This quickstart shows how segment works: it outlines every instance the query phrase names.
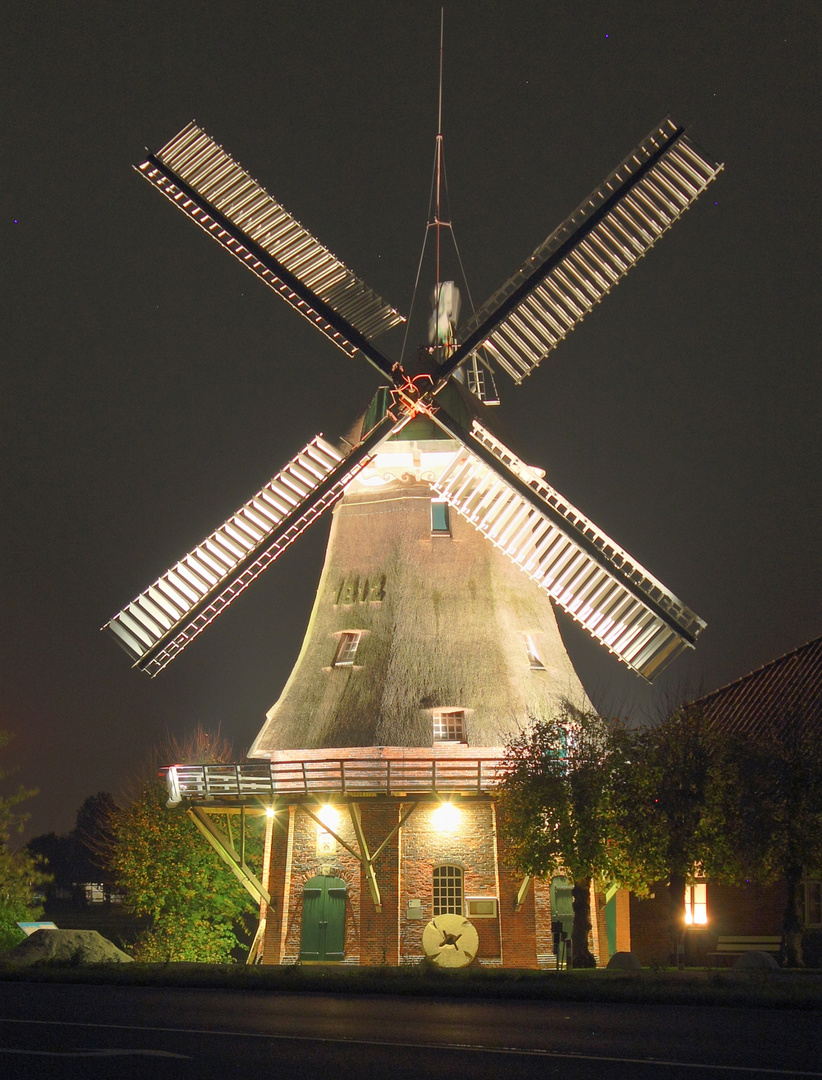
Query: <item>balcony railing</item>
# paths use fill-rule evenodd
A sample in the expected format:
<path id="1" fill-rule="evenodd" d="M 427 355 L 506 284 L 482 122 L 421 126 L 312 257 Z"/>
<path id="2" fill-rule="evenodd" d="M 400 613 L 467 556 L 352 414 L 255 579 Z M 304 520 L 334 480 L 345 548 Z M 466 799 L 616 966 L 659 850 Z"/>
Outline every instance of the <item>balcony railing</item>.
<path id="1" fill-rule="evenodd" d="M 178 805 L 182 800 L 211 801 L 221 803 L 265 801 L 289 796 L 300 797 L 334 793 L 344 795 L 379 794 L 399 796 L 406 794 L 478 794 L 494 787 L 500 779 L 502 760 L 494 758 L 427 758 L 381 759 L 339 759 L 169 766 L 167 773 L 169 796 L 168 805 Z"/>

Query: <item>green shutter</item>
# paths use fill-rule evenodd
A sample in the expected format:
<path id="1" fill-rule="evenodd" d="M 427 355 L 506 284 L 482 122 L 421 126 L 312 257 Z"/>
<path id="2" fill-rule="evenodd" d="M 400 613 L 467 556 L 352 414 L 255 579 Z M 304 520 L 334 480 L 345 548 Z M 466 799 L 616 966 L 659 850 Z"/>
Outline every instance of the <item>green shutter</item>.
<path id="1" fill-rule="evenodd" d="M 304 889 L 303 895 L 302 918 L 302 930 L 300 960 L 321 960 L 321 932 L 322 928 L 324 899 L 321 883 L 324 879 L 315 877 L 311 879 Z"/>
<path id="2" fill-rule="evenodd" d="M 325 959 L 329 961 L 340 961 L 344 959 L 346 890 L 345 883 L 339 879 L 329 878 L 327 892 L 325 939 Z"/>
<path id="3" fill-rule="evenodd" d="M 563 876 L 556 876 L 551 881 L 549 891 L 552 921 L 562 921 L 564 932 L 570 937 L 573 925 L 573 883 Z"/>

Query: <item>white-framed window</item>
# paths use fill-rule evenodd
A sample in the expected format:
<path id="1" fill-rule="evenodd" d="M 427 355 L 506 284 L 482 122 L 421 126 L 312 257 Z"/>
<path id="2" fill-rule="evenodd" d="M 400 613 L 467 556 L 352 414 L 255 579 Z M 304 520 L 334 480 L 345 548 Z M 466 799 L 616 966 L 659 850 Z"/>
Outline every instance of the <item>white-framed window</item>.
<path id="1" fill-rule="evenodd" d="M 684 904 L 685 924 L 690 925 L 706 925 L 708 921 L 707 908 L 707 883 L 702 880 L 686 886 Z"/>
<path id="2" fill-rule="evenodd" d="M 461 709 L 436 709 L 433 714 L 433 743 L 463 743 L 467 742 L 466 734 L 465 711 Z"/>
<path id="3" fill-rule="evenodd" d="M 803 899 L 804 903 L 803 922 L 805 927 L 822 927 L 822 880 L 806 880 L 804 884 L 804 894 Z"/>
<path id="4" fill-rule="evenodd" d="M 339 640 L 333 663 L 333 667 L 349 666 L 353 665 L 357 651 L 362 635 L 362 631 L 346 631 L 341 634 Z"/>
<path id="5" fill-rule="evenodd" d="M 461 867 L 451 864 L 445 864 L 433 867 L 433 917 L 446 914 L 463 914 L 464 873 Z"/>
<path id="6" fill-rule="evenodd" d="M 440 499 L 431 499 L 431 531 L 433 535 L 446 536 L 450 536 L 451 532 L 450 523 L 450 511 L 448 503 Z"/>
<path id="7" fill-rule="evenodd" d="M 537 650 L 533 637 L 525 633 L 524 637 L 527 656 L 531 669 L 538 670 L 546 670 Z"/>

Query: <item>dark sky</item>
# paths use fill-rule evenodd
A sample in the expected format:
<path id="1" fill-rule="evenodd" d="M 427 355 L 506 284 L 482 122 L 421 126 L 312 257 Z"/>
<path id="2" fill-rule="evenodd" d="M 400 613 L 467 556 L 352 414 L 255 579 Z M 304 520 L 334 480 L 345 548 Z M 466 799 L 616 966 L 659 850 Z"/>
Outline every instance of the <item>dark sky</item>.
<path id="1" fill-rule="evenodd" d="M 29 832 L 69 829 L 85 796 L 120 786 L 164 733 L 218 725 L 243 754 L 296 659 L 321 565 L 327 525 L 317 525 L 167 670 L 150 682 L 98 627 L 226 517 L 316 433 L 343 434 L 377 383 L 364 360 L 349 361 L 141 180 L 130 168 L 194 117 L 318 237 L 386 298 L 407 312 L 425 225 L 436 128 L 439 3 L 212 2 L 207 5 L 6 0 L 0 38 L 2 257 L 2 709 L 0 727 L 17 735 L 3 759 L 39 790 Z M 520 456 L 548 470 L 548 479 L 709 622 L 695 652 L 681 658 L 652 689 L 564 621 L 569 651 L 600 708 L 654 710 L 667 696 L 711 690 L 822 633 L 820 470 L 819 124 L 821 7 L 816 1 L 541 3 L 447 3 L 444 126 L 452 217 L 474 299 L 480 304 L 668 111 L 727 169 L 653 251 L 519 389 L 500 374 L 501 417 Z"/>

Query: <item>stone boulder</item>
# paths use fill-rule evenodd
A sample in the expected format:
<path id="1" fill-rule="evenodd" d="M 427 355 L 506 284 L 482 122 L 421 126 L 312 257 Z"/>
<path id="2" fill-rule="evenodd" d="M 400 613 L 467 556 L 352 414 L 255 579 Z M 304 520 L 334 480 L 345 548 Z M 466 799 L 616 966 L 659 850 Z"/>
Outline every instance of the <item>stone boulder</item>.
<path id="1" fill-rule="evenodd" d="M 641 970 L 641 965 L 639 959 L 631 952 L 625 951 L 621 951 L 613 954 L 610 958 L 607 965 L 607 970 L 612 970 L 631 971 L 635 972 Z"/>
<path id="2" fill-rule="evenodd" d="M 773 954 L 762 951 L 750 951 L 741 954 L 735 961 L 733 965 L 733 969 L 738 971 L 761 972 L 766 972 L 779 970 L 779 966 Z"/>
<path id="3" fill-rule="evenodd" d="M 84 965 L 106 963 L 119 963 L 132 962 L 132 958 L 95 930 L 55 929 L 40 929 L 3 955 L 3 960 L 14 965 L 27 966 L 37 964 Z"/>

